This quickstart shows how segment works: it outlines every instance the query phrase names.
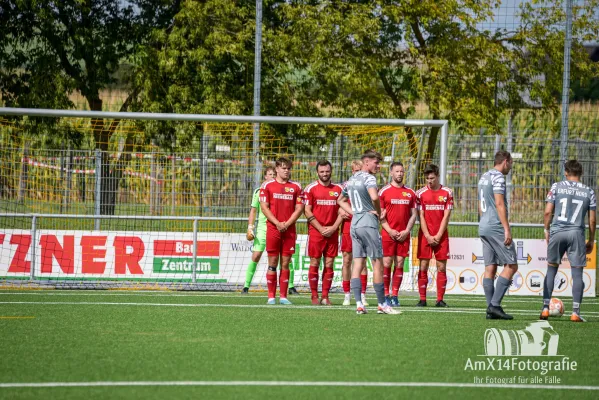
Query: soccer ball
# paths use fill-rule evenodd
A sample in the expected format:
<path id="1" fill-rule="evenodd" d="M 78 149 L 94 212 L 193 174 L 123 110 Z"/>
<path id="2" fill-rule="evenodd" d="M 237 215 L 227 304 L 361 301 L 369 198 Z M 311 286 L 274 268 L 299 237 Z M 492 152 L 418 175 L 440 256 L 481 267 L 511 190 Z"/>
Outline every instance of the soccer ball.
<path id="1" fill-rule="evenodd" d="M 563 303 L 560 299 L 556 298 L 552 298 L 550 301 L 549 308 L 549 315 L 552 317 L 561 317 L 564 313 L 564 307 Z"/>

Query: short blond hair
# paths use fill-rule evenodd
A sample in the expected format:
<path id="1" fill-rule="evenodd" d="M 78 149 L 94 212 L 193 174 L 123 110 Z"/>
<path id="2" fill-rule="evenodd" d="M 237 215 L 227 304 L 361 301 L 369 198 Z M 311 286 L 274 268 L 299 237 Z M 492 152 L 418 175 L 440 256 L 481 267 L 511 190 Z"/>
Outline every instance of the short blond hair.
<path id="1" fill-rule="evenodd" d="M 362 161 L 358 159 L 352 161 L 351 166 L 352 171 L 357 171 L 361 169 L 363 165 Z"/>

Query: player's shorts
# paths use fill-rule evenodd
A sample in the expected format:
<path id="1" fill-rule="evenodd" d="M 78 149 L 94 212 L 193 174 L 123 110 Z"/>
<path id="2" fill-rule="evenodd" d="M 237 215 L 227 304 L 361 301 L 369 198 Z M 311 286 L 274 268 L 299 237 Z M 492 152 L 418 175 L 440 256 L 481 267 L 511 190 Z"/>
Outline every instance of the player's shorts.
<path id="1" fill-rule="evenodd" d="M 280 255 L 285 256 L 292 256 L 295 252 L 296 241 L 297 237 L 295 229 L 281 232 L 275 229 L 267 229 L 266 236 L 266 250 L 269 256 L 276 256 Z"/>
<path id="2" fill-rule="evenodd" d="M 352 243 L 351 234 L 349 233 L 343 232 L 341 236 L 341 251 L 351 253 L 352 251 Z"/>
<path id="3" fill-rule="evenodd" d="M 352 240 L 352 253 L 354 258 L 363 258 L 367 257 L 372 258 L 380 258 L 383 256 L 382 245 L 382 238 L 377 228 L 367 227 L 361 227 L 356 230 L 352 227 L 350 232 Z"/>
<path id="4" fill-rule="evenodd" d="M 417 259 L 432 259 L 434 254 L 436 260 L 441 261 L 447 260 L 449 256 L 449 238 L 447 232 L 443 235 L 439 244 L 433 247 L 429 245 L 426 239 L 422 233 L 420 230 L 418 237 Z"/>
<path id="5" fill-rule="evenodd" d="M 483 255 L 485 266 L 492 265 L 510 265 L 517 264 L 517 258 L 516 249 L 513 240 L 509 247 L 504 244 L 504 234 L 502 233 L 495 236 L 480 236 L 483 247 Z"/>
<path id="6" fill-rule="evenodd" d="M 265 227 L 261 229 L 260 228 L 256 230 L 254 239 L 253 244 L 253 251 L 258 251 L 262 252 L 265 250 L 266 246 L 266 229 Z"/>
<path id="7" fill-rule="evenodd" d="M 547 262 L 551 264 L 555 264 L 559 265 L 566 251 L 571 267 L 586 267 L 587 260 L 586 253 L 586 246 L 584 233 L 579 231 L 563 231 L 552 233 L 550 236 L 547 251 Z"/>
<path id="8" fill-rule="evenodd" d="M 395 257 L 393 256 L 407 257 L 409 253 L 410 241 L 410 235 L 402 242 L 397 241 L 390 238 L 382 238 L 383 254 L 384 257 Z"/>
<path id="9" fill-rule="evenodd" d="M 319 258 L 323 257 L 332 258 L 337 257 L 339 249 L 339 245 L 338 236 L 334 235 L 328 238 L 323 236 L 318 232 L 312 235 L 308 235 L 308 239 L 307 243 L 306 250 L 308 257 L 315 258 Z"/>

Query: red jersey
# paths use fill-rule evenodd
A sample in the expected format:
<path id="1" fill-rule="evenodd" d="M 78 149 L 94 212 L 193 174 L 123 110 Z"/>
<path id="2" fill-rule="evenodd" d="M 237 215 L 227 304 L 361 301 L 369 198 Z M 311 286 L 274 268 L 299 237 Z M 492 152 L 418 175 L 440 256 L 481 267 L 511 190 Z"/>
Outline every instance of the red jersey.
<path id="1" fill-rule="evenodd" d="M 303 200 L 303 194 L 300 184 L 291 180 L 285 183 L 280 183 L 274 179 L 262 184 L 260 191 L 260 202 L 269 203 L 269 209 L 280 222 L 284 222 L 288 220 L 294 212 L 297 204 L 302 204 Z M 276 229 L 276 227 L 269 221 L 267 221 L 267 228 Z M 295 229 L 295 224 L 289 227 Z"/>
<path id="2" fill-rule="evenodd" d="M 424 215 L 428 230 L 431 235 L 436 235 L 439 230 L 444 215 L 444 211 L 453 209 L 453 194 L 450 188 L 442 186 L 437 190 L 433 190 L 426 186 L 416 192 L 418 209 L 424 211 Z"/>
<path id="3" fill-rule="evenodd" d="M 350 235 L 350 230 L 352 218 L 353 217 L 350 213 L 349 219 L 344 219 L 342 223 L 342 233 Z M 347 181 L 341 185 L 343 189 L 346 186 L 347 182 Z M 351 205 L 350 199 L 348 198 L 347 202 Z"/>
<path id="4" fill-rule="evenodd" d="M 402 231 L 406 229 L 409 220 L 411 216 L 411 210 L 417 208 L 416 192 L 402 184 L 402 187 L 398 187 L 388 184 L 379 191 L 379 195 L 381 210 L 386 209 L 386 219 L 391 228 L 398 231 Z M 390 238 L 386 230 L 382 229 L 382 234 L 383 238 Z"/>
<path id="5" fill-rule="evenodd" d="M 304 204 L 312 206 L 312 212 L 316 220 L 323 226 L 330 226 L 337 220 L 339 207 L 337 203 L 337 200 L 341 193 L 342 189 L 341 185 L 331 183 L 327 186 L 323 185 L 317 180 L 306 187 L 304 191 Z M 320 233 L 310 224 L 308 224 L 308 230 L 310 234 L 315 233 Z"/>

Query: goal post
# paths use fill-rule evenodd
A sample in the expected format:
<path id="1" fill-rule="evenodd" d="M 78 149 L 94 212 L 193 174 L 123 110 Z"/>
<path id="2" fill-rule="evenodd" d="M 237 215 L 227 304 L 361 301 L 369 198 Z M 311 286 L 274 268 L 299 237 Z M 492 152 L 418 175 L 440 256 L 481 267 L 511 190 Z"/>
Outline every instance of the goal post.
<path id="1" fill-rule="evenodd" d="M 382 185 L 388 181 L 388 168 L 392 161 L 402 161 L 406 166 L 406 183 L 424 184 L 415 165 L 421 160 L 432 128 L 439 129 L 439 144 L 429 160 L 438 164 L 442 183 L 447 175 L 447 121 L 356 118 L 326 118 L 134 113 L 0 108 L 0 284 L 96 288 L 115 287 L 210 290 L 234 290 L 243 287 L 252 247 L 245 237 L 252 194 L 262 178 L 263 168 L 281 155 L 293 160 L 292 179 L 305 186 L 316 179 L 315 164 L 319 159 L 328 159 L 333 165 L 333 181 L 341 182 L 349 178 L 351 162 L 368 149 L 375 149 L 385 156 L 377 182 Z M 298 244 L 292 262 L 297 287 L 306 286 L 305 219 L 298 222 Z M 263 255 L 255 274 L 252 288 L 264 288 L 267 255 Z M 340 259 L 335 263 L 335 287 L 340 285 Z M 254 140 L 254 126 L 261 123 L 259 140 Z M 105 143 L 97 142 L 100 137 L 107 138 Z M 407 279 L 404 288 L 412 288 Z"/>

